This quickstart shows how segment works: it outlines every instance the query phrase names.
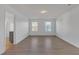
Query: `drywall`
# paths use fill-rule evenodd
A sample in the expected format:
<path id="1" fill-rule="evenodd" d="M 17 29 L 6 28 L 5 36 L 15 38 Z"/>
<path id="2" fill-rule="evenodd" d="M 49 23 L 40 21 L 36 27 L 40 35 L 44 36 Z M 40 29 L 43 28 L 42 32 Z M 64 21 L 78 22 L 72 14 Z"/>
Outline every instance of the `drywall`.
<path id="1" fill-rule="evenodd" d="M 14 25 L 13 27 L 14 23 L 14 14 L 10 13 L 6 11 L 5 14 L 5 38 L 8 42 L 9 40 L 9 33 L 10 31 L 14 31 Z"/>
<path id="2" fill-rule="evenodd" d="M 55 27 L 56 23 L 55 21 L 57 21 L 53 18 L 49 19 L 30 19 L 30 35 L 55 35 L 56 33 L 56 25 Z M 52 32 L 45 32 L 45 22 L 48 21 L 52 22 Z M 33 32 L 32 29 L 32 22 L 34 21 L 38 22 L 38 32 Z"/>
<path id="3" fill-rule="evenodd" d="M 6 12 L 10 12 L 9 13 L 14 15 L 15 19 L 13 20 L 16 20 L 15 23 L 16 21 L 15 26 L 16 26 L 14 32 L 14 44 L 16 44 L 20 42 L 22 40 L 29 35 L 28 32 L 29 31 L 28 28 L 28 19 L 22 15 L 12 8 L 10 6 L 6 5 L 0 5 L 0 54 L 4 53 L 6 50 L 6 36 L 9 36 L 7 35 L 6 34 L 6 33 L 8 34 L 9 30 L 9 28 L 7 28 L 7 32 L 6 32 L 6 26 L 5 27 L 6 23 L 5 20 L 6 22 Z M 8 14 L 7 15 L 8 17 Z M 19 21 L 19 22 L 18 23 L 18 21 Z"/>
<path id="4" fill-rule="evenodd" d="M 27 18 L 14 9 L 8 5 L 7 6 L 6 11 L 12 13 L 14 16 L 14 44 L 17 44 L 23 40 L 25 39 L 23 38 L 26 38 L 29 34 L 28 35 L 29 30 L 28 25 L 29 27 L 29 22 Z"/>
<path id="5" fill-rule="evenodd" d="M 56 30 L 57 36 L 68 42 L 73 45 L 79 48 L 79 7 L 78 7 L 74 9 L 73 9 L 69 12 L 67 12 L 60 16 L 56 21 Z"/>
<path id="6" fill-rule="evenodd" d="M 17 16 L 15 19 L 15 40 L 14 44 L 16 44 L 20 42 L 26 38 L 29 34 L 29 27 L 28 29 L 29 24 L 28 19 L 24 18 L 20 17 L 22 16 Z"/>
<path id="7" fill-rule="evenodd" d="M 0 5 L 0 54 L 2 54 L 5 50 L 5 29 L 4 31 L 5 27 L 3 26 L 5 26 L 5 22 L 4 17 L 5 13 L 4 15 L 4 7 L 5 9 L 4 5 Z"/>

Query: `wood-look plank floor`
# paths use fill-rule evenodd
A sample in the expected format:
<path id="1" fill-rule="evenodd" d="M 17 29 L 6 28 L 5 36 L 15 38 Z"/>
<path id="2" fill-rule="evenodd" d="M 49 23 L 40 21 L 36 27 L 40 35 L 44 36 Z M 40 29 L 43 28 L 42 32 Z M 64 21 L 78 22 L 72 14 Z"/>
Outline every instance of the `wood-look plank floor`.
<path id="1" fill-rule="evenodd" d="M 78 55 L 79 53 L 79 48 L 77 48 L 62 40 L 56 37 L 51 36 L 45 37 L 47 36 L 31 36 L 29 37 L 18 44 L 7 50 L 4 54 L 5 55 Z"/>
<path id="2" fill-rule="evenodd" d="M 10 42 L 8 36 L 6 39 L 6 50 L 8 50 L 8 49 L 13 47 L 13 44 Z"/>

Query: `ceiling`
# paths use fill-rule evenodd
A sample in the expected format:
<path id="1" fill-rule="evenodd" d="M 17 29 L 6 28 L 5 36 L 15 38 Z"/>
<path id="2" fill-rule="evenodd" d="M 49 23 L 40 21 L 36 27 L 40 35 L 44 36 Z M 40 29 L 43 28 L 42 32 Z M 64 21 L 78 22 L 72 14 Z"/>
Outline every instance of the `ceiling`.
<path id="1" fill-rule="evenodd" d="M 74 8 L 78 6 L 76 3 L 76 5 L 62 4 L 14 4 L 10 5 L 10 6 L 15 9 L 22 14 L 27 17 L 32 19 L 45 18 L 55 18 L 64 13 L 71 10 L 73 8 Z M 48 12 L 44 14 L 42 14 L 39 12 L 43 10 L 46 10 Z"/>

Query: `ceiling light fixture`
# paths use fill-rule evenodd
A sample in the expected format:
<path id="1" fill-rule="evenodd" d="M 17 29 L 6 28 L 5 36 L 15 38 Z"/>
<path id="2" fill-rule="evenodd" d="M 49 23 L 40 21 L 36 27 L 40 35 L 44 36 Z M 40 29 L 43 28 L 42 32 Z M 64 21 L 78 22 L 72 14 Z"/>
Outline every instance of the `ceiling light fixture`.
<path id="1" fill-rule="evenodd" d="M 42 10 L 40 13 L 44 14 L 48 12 L 46 10 Z"/>

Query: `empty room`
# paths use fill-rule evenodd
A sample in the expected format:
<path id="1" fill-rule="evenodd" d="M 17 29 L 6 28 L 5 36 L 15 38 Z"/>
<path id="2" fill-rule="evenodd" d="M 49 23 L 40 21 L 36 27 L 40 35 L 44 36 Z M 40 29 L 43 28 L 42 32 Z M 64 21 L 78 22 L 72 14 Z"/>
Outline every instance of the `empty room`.
<path id="1" fill-rule="evenodd" d="M 0 54 L 3 55 L 79 55 L 79 25 L 78 27 L 79 23 L 79 4 L 0 4 Z"/>

